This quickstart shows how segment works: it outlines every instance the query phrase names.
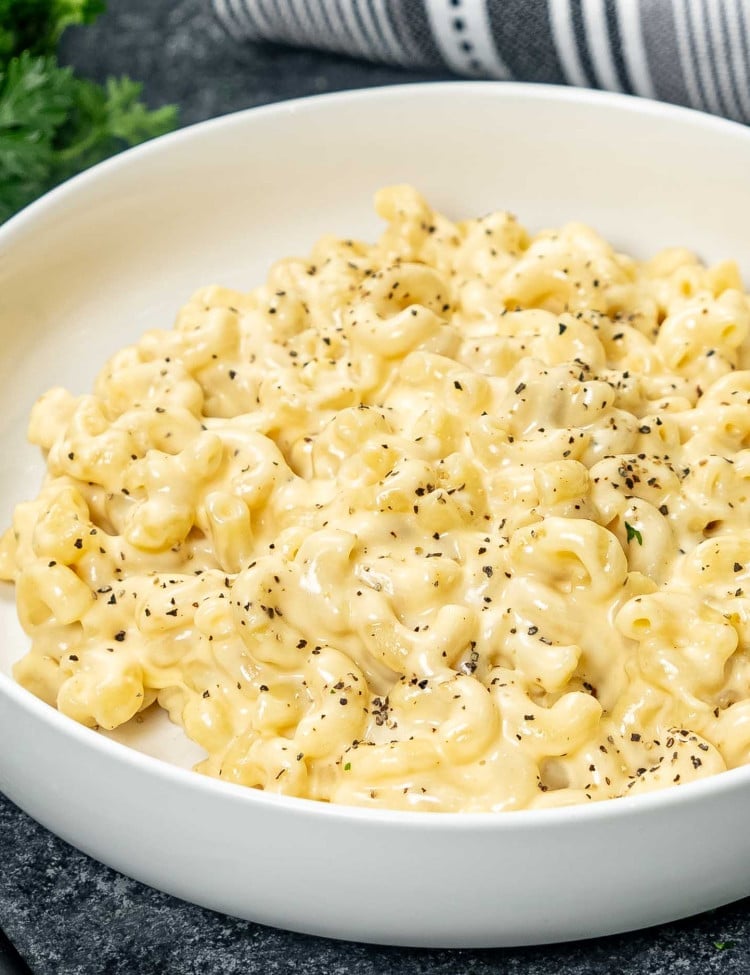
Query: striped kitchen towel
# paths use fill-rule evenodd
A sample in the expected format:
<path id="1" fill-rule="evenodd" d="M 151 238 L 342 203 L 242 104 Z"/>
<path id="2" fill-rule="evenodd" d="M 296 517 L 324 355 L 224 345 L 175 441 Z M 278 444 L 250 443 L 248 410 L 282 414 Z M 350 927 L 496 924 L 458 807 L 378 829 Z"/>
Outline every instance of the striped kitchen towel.
<path id="1" fill-rule="evenodd" d="M 750 0 L 211 0 L 220 19 L 234 37 L 317 48 L 410 67 L 444 67 L 461 75 L 565 84 L 627 92 L 686 105 L 750 123 Z"/>

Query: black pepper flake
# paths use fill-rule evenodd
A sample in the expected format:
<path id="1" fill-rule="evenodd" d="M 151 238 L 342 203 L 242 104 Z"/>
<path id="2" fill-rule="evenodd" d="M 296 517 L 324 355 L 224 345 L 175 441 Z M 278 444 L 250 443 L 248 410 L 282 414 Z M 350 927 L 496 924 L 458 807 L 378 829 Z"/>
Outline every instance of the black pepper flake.
<path id="1" fill-rule="evenodd" d="M 261 692 L 265 692 L 269 691 L 269 689 L 268 685 L 262 684 L 258 687 Z"/>
<path id="2" fill-rule="evenodd" d="M 733 571 L 736 573 L 742 571 L 743 567 L 741 563 L 737 562 L 735 562 L 733 566 Z"/>
<path id="3" fill-rule="evenodd" d="M 522 382 L 520 382 L 516 387 L 514 391 L 516 395 L 520 394 L 526 388 L 526 384 Z"/>
<path id="4" fill-rule="evenodd" d="M 630 740 L 634 742 L 639 742 L 641 739 L 641 735 L 638 733 L 632 733 L 630 737 Z"/>
<path id="5" fill-rule="evenodd" d="M 114 635 L 114 639 L 118 642 L 123 642 L 126 637 L 126 631 L 120 630 Z"/>
<path id="6" fill-rule="evenodd" d="M 538 633 L 538 626 L 534 625 L 533 625 L 528 628 L 528 635 L 532 636 Z"/>
<path id="7" fill-rule="evenodd" d="M 81 538 L 77 538 L 74 542 L 74 547 L 79 550 L 81 550 L 83 546 L 83 539 Z"/>
<path id="8" fill-rule="evenodd" d="M 698 757 L 692 754 L 691 758 L 691 762 L 694 769 L 697 769 L 702 766 L 702 760 Z"/>
<path id="9" fill-rule="evenodd" d="M 484 565 L 482 568 L 483 573 L 489 578 L 493 576 L 493 567 L 490 565 Z"/>
<path id="10" fill-rule="evenodd" d="M 567 326 L 566 325 L 562 323 L 558 323 L 558 329 L 559 335 L 561 335 L 567 330 Z"/>

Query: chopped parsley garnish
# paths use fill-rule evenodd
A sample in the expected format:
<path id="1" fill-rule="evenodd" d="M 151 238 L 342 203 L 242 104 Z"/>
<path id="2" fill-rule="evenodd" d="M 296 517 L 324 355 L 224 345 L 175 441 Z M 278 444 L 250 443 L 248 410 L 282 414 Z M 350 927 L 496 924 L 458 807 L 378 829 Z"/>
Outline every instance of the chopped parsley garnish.
<path id="1" fill-rule="evenodd" d="M 627 541 L 630 542 L 634 539 L 638 542 L 639 545 L 643 546 L 643 540 L 642 533 L 627 522 L 625 522 L 625 526 L 627 534 Z"/>

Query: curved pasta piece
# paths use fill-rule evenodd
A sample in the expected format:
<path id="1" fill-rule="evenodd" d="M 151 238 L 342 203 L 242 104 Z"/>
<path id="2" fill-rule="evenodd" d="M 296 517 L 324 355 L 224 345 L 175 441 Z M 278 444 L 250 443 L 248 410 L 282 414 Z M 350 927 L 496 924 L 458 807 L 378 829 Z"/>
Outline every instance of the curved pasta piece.
<path id="1" fill-rule="evenodd" d="M 52 389 L 32 409 L 29 438 L 46 452 L 46 478 L 36 498 L 18 505 L 0 545 L 0 577 L 15 581 L 19 617 L 32 646 L 13 672 L 25 687 L 81 724 L 112 729 L 159 705 L 205 752 L 200 772 L 249 787 L 321 800 L 400 809 L 491 811 L 560 806 L 670 787 L 750 761 L 750 526 L 750 300 L 731 261 L 705 268 L 689 251 L 675 247 L 645 263 L 626 257 L 580 223 L 532 235 L 505 211 L 457 223 L 433 210 L 414 189 L 400 185 L 379 192 L 375 206 L 388 225 L 377 243 L 324 236 L 307 256 L 275 262 L 264 284 L 248 295 L 215 285 L 197 291 L 169 331 L 154 329 L 107 361 L 88 396 Z"/>

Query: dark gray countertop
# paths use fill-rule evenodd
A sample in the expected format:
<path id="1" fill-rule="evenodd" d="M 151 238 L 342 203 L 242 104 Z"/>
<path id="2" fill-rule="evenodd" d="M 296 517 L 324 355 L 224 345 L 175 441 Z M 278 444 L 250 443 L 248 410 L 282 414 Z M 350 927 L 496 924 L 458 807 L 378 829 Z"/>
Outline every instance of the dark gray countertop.
<path id="1" fill-rule="evenodd" d="M 517 975 L 600 975 L 695 975 L 750 972 L 750 899 L 688 920 L 646 931 L 587 942 L 542 948 L 482 951 L 408 950 L 357 945 L 295 935 L 228 918 L 173 899 L 105 868 L 50 834 L 0 795 L 0 924 L 35 975 L 169 975 L 303 972 L 307 975 L 453 975 Z M 231 43 L 216 23 L 205 0 L 109 0 L 109 12 L 93 27 L 69 34 L 64 43 L 64 56 L 83 73 L 101 80 L 108 74 L 128 73 L 144 81 L 146 98 L 153 104 L 178 102 L 185 123 L 272 101 L 333 90 L 449 77 L 436 73 L 406 73 L 398 69 L 355 62 L 336 56 Z M 21 970 L 0 941 L 0 975 Z"/>
<path id="2" fill-rule="evenodd" d="M 297 971 L 306 975 L 525 975 L 746 975 L 750 970 L 749 900 L 688 920 L 637 933 L 577 943 L 536 948 L 462 951 L 384 948 L 313 938 L 272 929 L 230 918 L 181 902 L 115 873 L 68 846 L 0 797 L 0 922 L 36 975 L 267 975 Z M 719 951 L 714 942 L 729 945 Z"/>

